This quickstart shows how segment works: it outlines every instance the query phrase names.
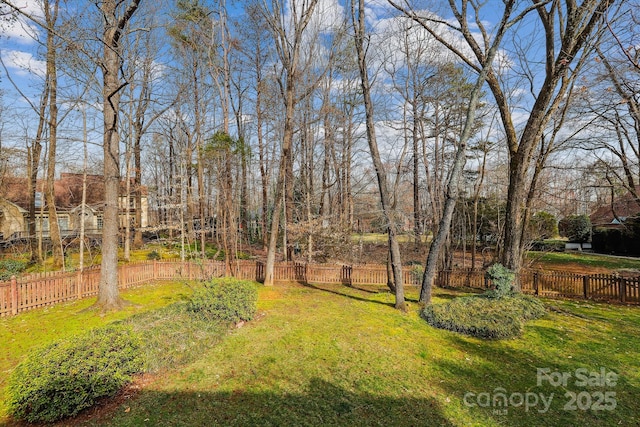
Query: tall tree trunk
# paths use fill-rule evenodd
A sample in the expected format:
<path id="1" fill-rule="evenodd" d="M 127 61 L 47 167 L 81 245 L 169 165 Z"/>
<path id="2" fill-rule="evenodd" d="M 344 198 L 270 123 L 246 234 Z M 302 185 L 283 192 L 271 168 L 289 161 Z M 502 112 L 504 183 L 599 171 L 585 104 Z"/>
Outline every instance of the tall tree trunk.
<path id="1" fill-rule="evenodd" d="M 49 92 L 47 83 L 43 92 L 40 105 L 38 126 L 35 138 L 32 145 L 28 149 L 28 192 L 29 196 L 28 219 L 28 230 L 30 246 L 30 256 L 31 262 L 42 262 L 41 252 L 38 248 L 36 233 L 36 202 L 37 180 L 39 169 L 40 158 L 42 150 L 42 141 L 46 119 L 45 120 L 46 108 L 48 101 Z M 42 227 L 42 216 L 40 219 L 40 227 Z M 39 203 L 43 203 L 42 196 Z"/>
<path id="2" fill-rule="evenodd" d="M 395 296 L 395 307 L 400 310 L 406 310 L 403 281 L 402 265 L 399 246 L 397 239 L 397 219 L 391 203 L 386 173 L 379 152 L 376 137 L 374 118 L 373 103 L 371 99 L 371 90 L 366 59 L 366 48 L 364 44 L 365 37 L 365 11 L 364 0 L 358 0 L 358 8 L 356 16 L 355 0 L 352 4 L 352 14 L 355 36 L 355 44 L 357 53 L 361 84 L 364 101 L 366 118 L 366 134 L 376 174 L 383 213 L 387 223 L 390 257 L 393 276 L 393 281 Z"/>
<path id="3" fill-rule="evenodd" d="M 471 251 L 471 270 L 474 271 L 476 267 L 477 241 L 478 231 L 478 213 L 480 193 L 482 188 L 486 171 L 486 161 L 489 148 L 487 144 L 489 142 L 483 142 L 483 146 L 481 148 L 483 152 L 482 160 L 480 164 L 480 174 L 475 186 L 473 198 L 472 236 L 473 244 Z"/>
<path id="4" fill-rule="evenodd" d="M 447 240 L 458 196 L 459 184 L 466 160 L 466 146 L 474 127 L 477 106 L 482 95 L 482 88 L 491 70 L 493 61 L 497 53 L 507 28 L 510 24 L 511 14 L 515 3 L 514 0 L 507 0 L 504 5 L 504 9 L 500 24 L 496 29 L 495 37 L 484 56 L 477 80 L 471 92 L 465 118 L 464 126 L 456 152 L 453 166 L 447 183 L 446 194 L 442 216 L 438 225 L 438 230 L 431 243 L 424 272 L 420 294 L 420 303 L 430 305 L 431 301 L 433 284 L 437 271 L 437 262 L 440 252 Z M 466 16 L 458 18 L 464 31 L 468 31 Z"/>
<path id="5" fill-rule="evenodd" d="M 55 169 L 56 159 L 58 115 L 57 98 L 57 59 L 54 35 L 54 29 L 58 13 L 58 0 L 55 1 L 52 8 L 51 8 L 48 0 L 43 4 L 43 9 L 45 13 L 45 19 L 49 28 L 47 30 L 47 50 L 46 61 L 47 77 L 49 89 L 49 145 L 47 166 L 46 201 L 49 216 L 50 236 L 53 254 L 53 269 L 64 268 L 64 255 L 62 245 L 60 228 L 58 223 L 55 199 Z"/>
<path id="6" fill-rule="evenodd" d="M 282 205 L 282 199 L 285 195 L 286 190 L 285 185 L 292 160 L 291 149 L 294 131 L 294 118 L 296 103 L 296 97 L 295 86 L 301 82 L 298 75 L 298 66 L 304 31 L 312 18 L 313 12 L 318 0 L 309 0 L 309 2 L 304 2 L 302 10 L 298 10 L 298 14 L 294 13 L 292 27 L 283 26 L 283 16 L 285 9 L 280 2 L 273 2 L 274 11 L 262 10 L 273 35 L 280 59 L 282 63 L 284 74 L 284 82 L 280 81 L 282 94 L 284 99 L 285 114 L 280 163 L 276 185 L 275 204 L 272 219 L 265 271 L 265 285 L 273 285 L 274 279 L 275 253 L 277 245 L 280 217 L 283 206 L 286 212 L 287 207 Z M 293 182 L 287 184 L 292 186 Z M 285 244 L 285 254 L 287 249 Z"/>
<path id="7" fill-rule="evenodd" d="M 421 243 L 421 213 L 419 187 L 419 144 L 418 117 L 419 117 L 416 98 L 412 103 L 412 114 L 413 118 L 412 122 L 412 149 L 413 155 L 412 160 L 413 184 L 413 198 L 414 220 L 414 229 L 416 249 L 418 249 Z"/>
<path id="8" fill-rule="evenodd" d="M 119 295 L 118 282 L 118 238 L 119 234 L 118 213 L 118 207 L 120 176 L 120 159 L 118 121 L 120 92 L 124 85 L 120 80 L 119 72 L 122 64 L 122 50 L 120 42 L 125 27 L 139 6 L 141 0 L 131 0 L 121 17 L 117 17 L 117 8 L 121 1 L 111 0 L 105 0 L 98 4 L 104 18 L 104 26 L 102 40 L 104 48 L 101 66 L 103 73 L 103 138 L 105 198 L 102 240 L 102 251 L 101 274 L 96 305 L 103 310 L 119 309 L 123 303 Z"/>

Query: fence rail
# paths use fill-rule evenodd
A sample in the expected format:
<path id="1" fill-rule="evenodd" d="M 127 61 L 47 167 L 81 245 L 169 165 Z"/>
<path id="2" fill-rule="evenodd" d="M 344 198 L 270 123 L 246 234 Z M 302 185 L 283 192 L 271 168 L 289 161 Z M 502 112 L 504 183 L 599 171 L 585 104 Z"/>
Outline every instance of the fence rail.
<path id="1" fill-rule="evenodd" d="M 92 267 L 80 272 L 56 272 L 27 275 L 4 282 L 0 282 L 0 317 L 14 315 L 21 312 L 62 302 L 98 295 L 100 267 Z M 214 261 L 197 262 L 193 261 L 147 261 L 119 266 L 118 285 L 121 290 L 155 281 L 172 280 L 206 280 L 231 274 L 238 278 L 263 282 L 265 266 L 263 262 L 249 261 L 239 261 L 232 264 L 230 272 L 224 262 Z M 365 284 L 376 285 L 387 283 L 387 266 L 379 265 L 351 266 L 341 265 L 318 264 L 276 263 L 274 270 L 274 279 L 277 283 L 294 281 L 304 283 L 361 285 Z M 418 285 L 417 279 L 409 270 L 404 273 L 405 285 Z"/>
<path id="2" fill-rule="evenodd" d="M 593 275 L 586 275 L 552 272 L 526 271 L 519 276 L 522 292 L 547 297 L 588 299 L 595 300 L 636 304 L 640 304 L 640 277 L 623 277 L 616 275 L 599 274 Z M 453 270 L 438 272 L 435 286 L 456 288 L 463 287 L 486 289 L 491 286 L 490 281 L 486 279 L 484 271 Z"/>
<path id="3" fill-rule="evenodd" d="M 100 267 L 92 267 L 79 272 L 61 272 L 27 275 L 0 283 L 0 317 L 13 315 L 32 309 L 97 295 L 100 277 Z M 611 301 L 640 304 L 640 277 L 626 278 L 613 275 L 585 275 L 526 271 L 519 276 L 523 292 L 548 297 L 561 297 Z M 237 261 L 230 267 L 219 261 L 147 261 L 119 266 L 118 285 L 121 290 L 155 281 L 172 280 L 206 280 L 231 274 L 238 278 L 262 282 L 265 276 L 265 264 L 258 261 Z M 366 285 L 387 285 L 387 268 L 383 265 L 352 265 L 277 263 L 274 269 L 274 281 L 325 284 Z M 438 272 L 435 286 L 456 288 L 465 287 L 484 289 L 491 286 L 483 271 L 454 270 Z M 404 269 L 404 284 L 408 286 L 419 286 L 421 276 L 408 269 Z"/>

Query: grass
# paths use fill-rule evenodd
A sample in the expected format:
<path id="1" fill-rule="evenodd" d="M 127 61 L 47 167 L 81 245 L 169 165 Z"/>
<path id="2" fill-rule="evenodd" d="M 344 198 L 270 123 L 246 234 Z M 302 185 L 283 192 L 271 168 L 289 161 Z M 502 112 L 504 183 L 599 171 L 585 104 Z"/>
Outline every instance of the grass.
<path id="1" fill-rule="evenodd" d="M 640 259 L 636 258 L 615 257 L 603 255 L 582 253 L 578 252 L 551 252 L 547 253 L 539 252 L 530 252 L 528 255 L 529 259 L 537 262 L 542 263 L 546 266 L 559 266 L 571 264 L 577 264 L 589 267 L 605 268 L 613 270 L 624 269 L 640 269 Z"/>
<path id="2" fill-rule="evenodd" d="M 418 306 L 414 301 L 406 315 L 393 309 L 393 296 L 381 289 L 358 289 L 339 286 L 303 286 L 291 285 L 260 289 L 259 318 L 234 331 L 215 345 L 203 350 L 197 360 L 161 374 L 145 386 L 135 399 L 130 399 L 101 417 L 84 420 L 84 425 L 117 426 L 164 425 L 180 426 L 203 425 L 251 426 L 256 425 L 346 425 L 528 426 L 585 425 L 591 426 L 634 425 L 640 424 L 640 360 L 636 357 L 640 342 L 640 308 L 567 301 L 545 301 L 551 310 L 545 317 L 528 323 L 521 338 L 502 341 L 487 341 L 429 327 L 418 315 Z M 1 324 L 11 329 L 37 323 L 45 336 L 55 336 L 50 330 L 82 327 L 86 313 L 75 302 L 53 317 L 50 309 L 26 313 Z M 517 393 L 535 393 L 553 397 L 549 411 L 540 414 L 541 404 L 527 411 L 523 406 L 505 408 L 470 406 L 481 393 L 493 393 L 501 387 L 510 395 Z M 570 398 L 564 394 L 586 392 L 586 398 L 599 391 L 614 392 L 617 405 L 613 411 L 563 410 Z M 602 368 L 620 375 L 616 386 L 579 388 L 575 383 L 576 369 L 597 372 Z M 573 375 L 566 386 L 537 385 L 537 368 Z M 441 304 L 465 293 L 437 289 L 433 302 Z M 28 335 L 18 329 L 9 348 Z M 14 351 L 14 362 L 19 359 L 24 350 Z M 416 299 L 416 290 L 408 290 L 409 297 Z M 54 324 L 40 321 L 44 316 Z"/>

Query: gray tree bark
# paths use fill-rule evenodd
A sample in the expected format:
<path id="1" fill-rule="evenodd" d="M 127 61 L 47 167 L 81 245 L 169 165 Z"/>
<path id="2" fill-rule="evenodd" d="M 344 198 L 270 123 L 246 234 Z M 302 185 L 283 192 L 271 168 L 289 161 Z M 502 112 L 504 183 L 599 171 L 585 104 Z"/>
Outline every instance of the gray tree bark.
<path id="1" fill-rule="evenodd" d="M 105 201 L 103 219 L 101 275 L 99 284 L 98 299 L 95 305 L 103 310 L 112 310 L 121 308 L 123 304 L 119 294 L 118 283 L 118 250 L 119 222 L 118 209 L 120 178 L 120 158 L 118 121 L 120 93 L 125 84 L 121 81 L 119 73 L 122 62 L 122 47 L 120 42 L 126 26 L 140 5 L 141 0 L 132 0 L 127 6 L 122 15 L 118 16 L 118 6 L 121 2 L 114 0 L 105 0 L 98 4 L 104 20 L 104 26 L 102 40 L 104 48 L 101 64 L 103 75 L 103 147 L 104 161 L 103 170 L 105 186 Z"/>

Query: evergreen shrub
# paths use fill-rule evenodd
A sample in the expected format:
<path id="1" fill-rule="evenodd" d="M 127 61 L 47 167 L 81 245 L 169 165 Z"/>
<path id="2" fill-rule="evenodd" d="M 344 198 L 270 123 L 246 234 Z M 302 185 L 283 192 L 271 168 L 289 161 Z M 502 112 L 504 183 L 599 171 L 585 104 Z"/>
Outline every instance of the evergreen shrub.
<path id="1" fill-rule="evenodd" d="M 9 395 L 8 402 L 9 410 L 15 418 L 31 422 L 51 422 L 78 414 L 82 410 L 95 404 L 98 399 L 114 395 L 126 384 L 131 381 L 133 375 L 143 371 L 144 364 L 140 354 L 140 341 L 130 328 L 119 324 L 92 330 L 82 335 L 66 340 L 53 343 L 31 354 L 17 366 L 10 376 L 8 389 Z"/>

